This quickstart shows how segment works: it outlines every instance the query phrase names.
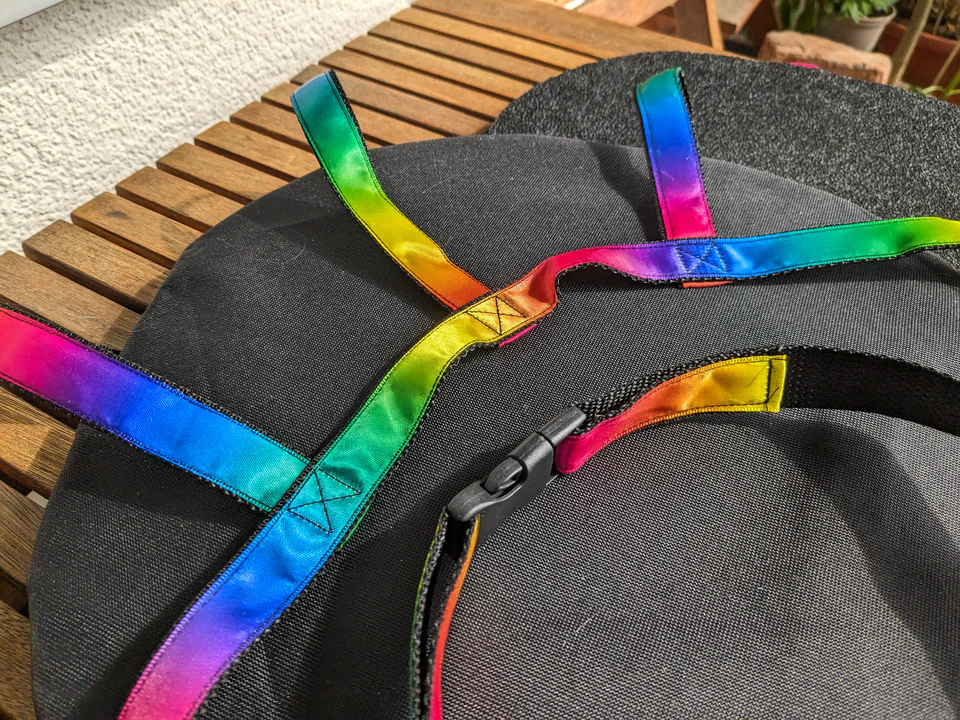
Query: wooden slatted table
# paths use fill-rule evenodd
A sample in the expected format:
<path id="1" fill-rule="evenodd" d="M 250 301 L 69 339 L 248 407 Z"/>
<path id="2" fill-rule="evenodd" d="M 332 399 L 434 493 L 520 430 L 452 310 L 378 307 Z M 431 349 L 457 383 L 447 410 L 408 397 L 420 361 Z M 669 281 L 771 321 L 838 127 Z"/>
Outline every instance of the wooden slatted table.
<path id="1" fill-rule="evenodd" d="M 648 51 L 671 50 L 710 51 L 707 47 L 528 0 L 417 0 L 414 5 L 318 62 L 209 129 L 118 184 L 115 192 L 105 192 L 73 211 L 70 222 L 57 221 L 23 243 L 24 256 L 10 252 L 0 256 L 0 298 L 46 318 L 93 342 L 120 349 L 181 252 L 205 231 L 251 201 L 317 168 L 289 104 L 294 87 L 328 68 L 336 68 L 371 147 L 483 132 L 506 105 L 538 82 L 597 59 Z M 42 508 L 26 494 L 49 497 L 75 434 L 69 420 L 41 410 L 10 391 L 0 388 L 0 718 L 34 718 L 30 689 L 26 578 Z"/>

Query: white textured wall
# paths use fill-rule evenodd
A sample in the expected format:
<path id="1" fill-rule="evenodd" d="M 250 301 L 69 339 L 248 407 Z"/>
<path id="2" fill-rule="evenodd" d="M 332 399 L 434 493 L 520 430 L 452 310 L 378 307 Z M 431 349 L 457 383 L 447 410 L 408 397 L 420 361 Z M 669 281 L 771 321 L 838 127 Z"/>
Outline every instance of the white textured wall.
<path id="1" fill-rule="evenodd" d="M 30 235 L 102 191 L 110 190 L 117 182 L 226 116 L 406 5 L 409 0 L 68 0 L 61 4 L 0 30 L 0 250 L 15 249 Z"/>

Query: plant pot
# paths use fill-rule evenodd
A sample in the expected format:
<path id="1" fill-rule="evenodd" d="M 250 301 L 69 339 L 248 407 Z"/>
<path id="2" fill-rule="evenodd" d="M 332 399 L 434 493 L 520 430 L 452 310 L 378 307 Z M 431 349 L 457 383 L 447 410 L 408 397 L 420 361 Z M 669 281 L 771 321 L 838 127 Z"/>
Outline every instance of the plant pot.
<path id="1" fill-rule="evenodd" d="M 910 61 L 905 70 L 902 80 L 920 87 L 926 87 L 932 85 L 940 68 L 947 58 L 957 41 L 924 32 L 920 37 Z M 879 50 L 892 56 L 903 37 L 907 26 L 898 20 L 890 24 L 885 30 L 879 42 Z M 942 80 L 942 84 L 946 84 L 960 68 L 960 56 L 958 56 L 948 69 Z M 960 96 L 954 96 L 950 101 L 960 105 Z"/>
<path id="2" fill-rule="evenodd" d="M 857 22 L 844 18 L 829 18 L 822 20 L 815 30 L 814 34 L 834 40 L 863 51 L 873 51 L 884 30 L 895 16 L 895 11 L 892 7 L 887 15 L 876 17 L 869 17 Z"/>

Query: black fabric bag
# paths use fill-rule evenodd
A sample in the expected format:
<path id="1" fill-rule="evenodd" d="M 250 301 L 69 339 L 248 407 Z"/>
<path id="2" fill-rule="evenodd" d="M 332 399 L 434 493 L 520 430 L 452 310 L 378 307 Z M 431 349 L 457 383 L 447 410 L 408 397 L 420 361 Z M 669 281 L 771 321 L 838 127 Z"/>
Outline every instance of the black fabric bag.
<path id="1" fill-rule="evenodd" d="M 559 309 L 503 351 L 469 351 L 446 372 L 411 444 L 399 455 L 361 519 L 290 606 L 220 675 L 196 712 L 204 718 L 403 718 L 423 712 L 447 591 L 461 570 L 472 521 L 442 525 L 449 533 L 433 543 L 439 513 L 467 486 L 491 472 L 526 436 L 575 404 L 596 424 L 678 373 L 759 348 L 800 358 L 822 347 L 905 361 L 888 366 L 857 355 L 835 386 L 809 371 L 803 405 L 777 413 L 696 414 L 623 436 L 574 473 L 556 479 L 502 522 L 473 556 L 445 645 L 442 712 L 450 719 L 694 717 L 948 718 L 960 710 L 960 549 L 959 442 L 948 407 L 959 371 L 960 275 L 936 254 L 924 251 L 896 260 L 822 267 L 713 288 L 641 283 L 587 266 L 562 277 Z M 131 337 L 121 356 L 308 459 L 321 458 L 400 356 L 449 315 L 370 236 L 319 171 L 260 199 L 208 232 L 182 255 Z M 273 515 L 94 426 L 82 424 L 41 526 L 30 579 L 35 694 L 42 719 L 116 717 L 174 625 Z M 370 156 L 384 192 L 452 261 L 490 289 L 505 288 L 550 256 L 586 247 L 660 242 L 664 228 L 638 114 L 639 139 L 626 143 L 500 133 L 379 149 Z M 875 203 L 705 149 L 699 165 L 718 238 L 740 238 L 918 214 L 921 199 Z M 695 89 L 722 72 L 703 59 L 672 59 L 685 68 L 698 134 L 725 99 L 704 103 Z M 955 217 L 956 167 L 938 170 L 954 184 L 922 212 Z M 726 126 L 731 141 L 749 128 Z M 433 544 L 424 586 L 424 558 Z"/>

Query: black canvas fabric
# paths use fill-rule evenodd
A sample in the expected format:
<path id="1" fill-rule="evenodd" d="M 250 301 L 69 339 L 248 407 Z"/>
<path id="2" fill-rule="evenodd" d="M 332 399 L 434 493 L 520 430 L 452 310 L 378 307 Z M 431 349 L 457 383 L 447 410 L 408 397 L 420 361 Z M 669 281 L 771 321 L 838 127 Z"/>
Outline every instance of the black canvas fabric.
<path id="1" fill-rule="evenodd" d="M 953 706 L 956 643 L 944 597 L 923 589 L 945 583 L 957 540 L 956 440 L 894 420 L 808 410 L 775 418 L 702 419 L 673 425 L 618 443 L 504 526 L 470 577 L 449 644 L 444 687 L 449 718 L 596 717 L 724 715 L 862 717 L 945 717 Z M 640 284 L 592 269 L 563 278 L 560 308 L 532 332 L 503 350 L 470 352 L 449 371 L 417 436 L 382 485 L 358 530 L 279 620 L 223 677 L 200 711 L 206 718 L 403 718 L 407 712 L 407 658 L 417 583 L 439 510 L 455 492 L 490 469 L 515 443 L 563 408 L 646 374 L 719 352 L 779 343 L 831 345 L 901 357 L 956 376 L 960 277 L 930 252 L 897 261 L 835 267 L 706 290 Z M 223 406 L 301 453 L 315 454 L 333 438 L 393 361 L 446 313 L 386 258 L 316 173 L 262 199 L 204 235 L 178 262 L 125 349 L 127 357 Z M 51 500 L 40 532 L 30 581 L 35 686 L 40 718 L 95 718 L 115 715 L 143 665 L 180 613 L 264 518 L 211 486 L 84 427 Z M 502 287 L 548 256 L 577 247 L 656 240 L 657 210 L 644 149 L 534 136 L 486 136 L 407 145 L 376 151 L 372 159 L 388 195 L 461 265 L 490 287 Z M 702 164 L 718 231 L 727 236 L 871 219 L 853 202 L 760 171 L 708 158 Z"/>
<path id="2" fill-rule="evenodd" d="M 960 188 L 955 180 L 960 153 L 960 109 L 948 103 L 889 86 L 849 79 L 826 72 L 784 64 L 679 52 L 663 52 L 625 56 L 588 64 L 539 84 L 509 105 L 491 125 L 489 134 L 519 133 L 558 136 L 622 145 L 644 146 L 644 131 L 639 121 L 634 88 L 656 73 L 676 67 L 683 67 L 694 129 L 702 155 L 760 169 L 842 197 L 884 218 L 929 215 L 960 219 Z M 960 252 L 937 251 L 956 267 L 960 266 Z"/>

